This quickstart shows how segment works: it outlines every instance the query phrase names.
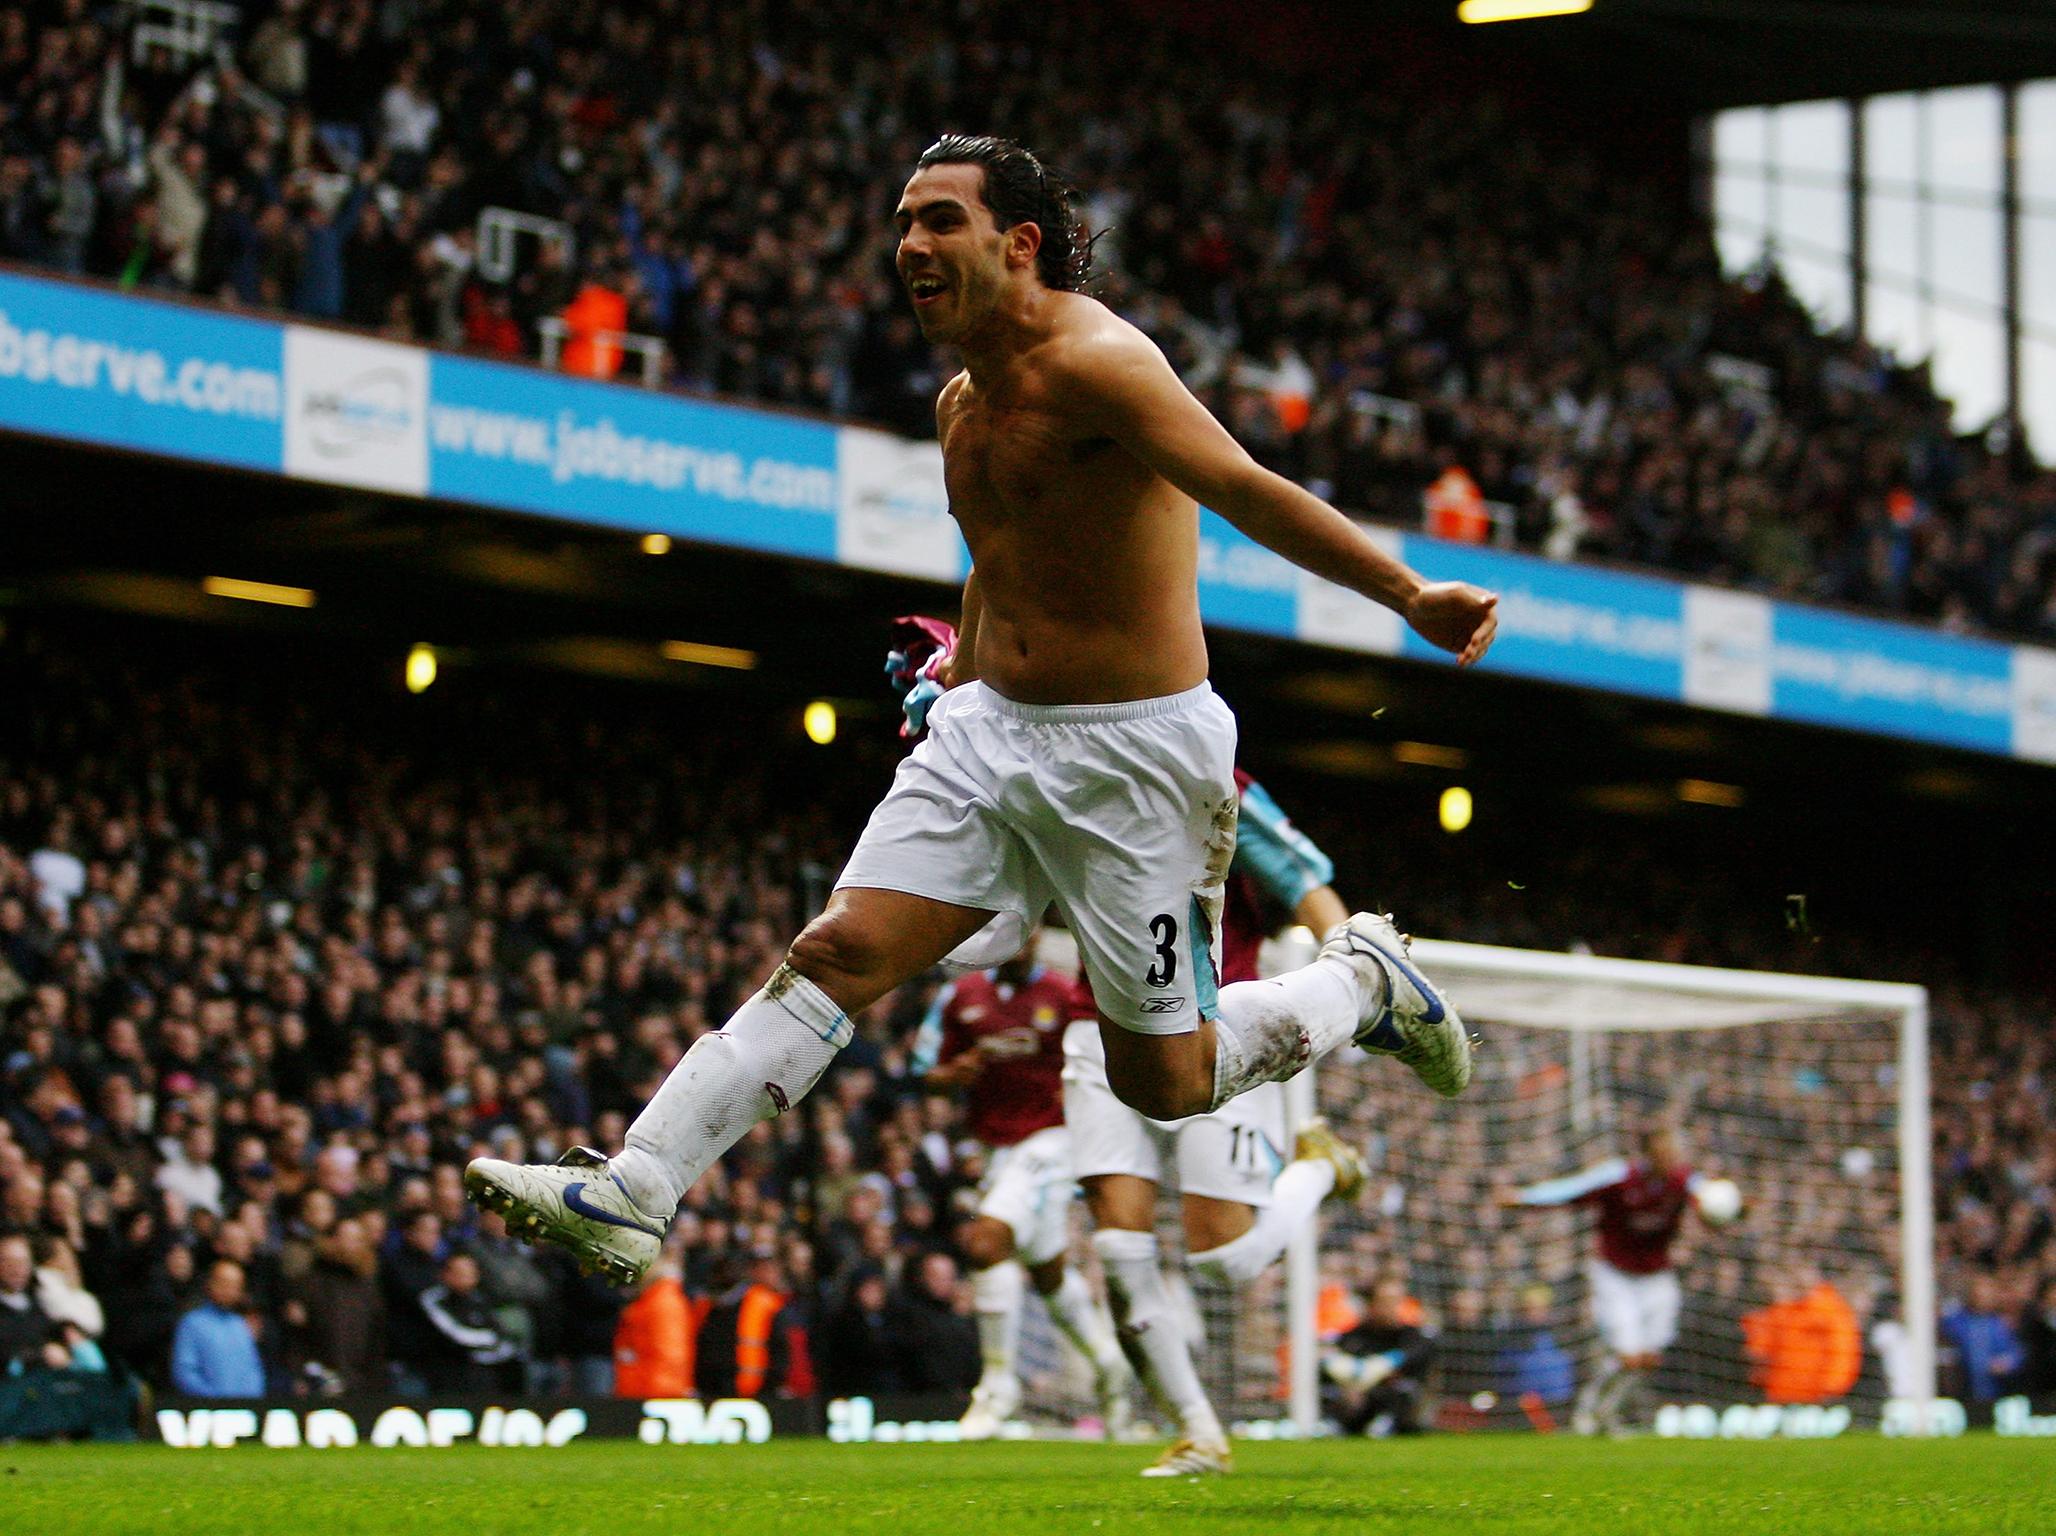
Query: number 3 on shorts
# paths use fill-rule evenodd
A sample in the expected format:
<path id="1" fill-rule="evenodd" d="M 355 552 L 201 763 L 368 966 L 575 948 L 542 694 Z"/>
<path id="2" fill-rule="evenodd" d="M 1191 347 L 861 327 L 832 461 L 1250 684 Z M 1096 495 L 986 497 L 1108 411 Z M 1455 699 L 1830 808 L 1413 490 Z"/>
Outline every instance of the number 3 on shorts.
<path id="1" fill-rule="evenodd" d="M 1149 931 L 1157 940 L 1155 950 L 1159 963 L 1150 967 L 1145 976 L 1146 984 L 1156 988 L 1169 987 L 1177 975 L 1177 952 L 1178 924 L 1176 918 L 1168 914 L 1160 914 L 1150 920 Z"/>

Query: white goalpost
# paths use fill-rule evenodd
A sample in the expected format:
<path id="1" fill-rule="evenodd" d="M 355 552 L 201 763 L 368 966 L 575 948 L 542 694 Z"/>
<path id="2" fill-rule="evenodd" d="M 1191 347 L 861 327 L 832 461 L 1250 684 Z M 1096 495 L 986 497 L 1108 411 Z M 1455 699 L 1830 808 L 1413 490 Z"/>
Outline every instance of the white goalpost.
<path id="1" fill-rule="evenodd" d="M 1445 1427 L 1558 1423 L 1602 1353 L 1586 1309 L 1589 1217 L 1571 1208 L 1501 1211 L 1498 1195 L 1632 1150 L 1627 1133 L 1656 1114 L 1681 1128 L 1694 1166 L 1735 1180 L 1748 1203 L 1742 1221 L 1716 1230 L 1689 1219 L 1676 1251 L 1685 1299 L 1678 1338 L 1650 1385 L 1658 1400 L 1725 1408 L 1810 1389 L 1818 1400 L 1934 1399 L 1935 1317 L 1926 991 L 1919 986 L 1728 970 L 1423 940 L 1412 951 L 1482 1037 L 1472 1089 L 1452 1102 L 1428 1096 L 1402 1067 L 1345 1048 L 1293 1085 L 1295 1113 L 1321 1112 L 1371 1155 L 1372 1185 L 1359 1207 L 1337 1210 L 1293 1247 L 1281 1302 L 1289 1347 L 1280 1405 L 1296 1433 L 1316 1433 L 1323 1414 L 1318 1366 L 1323 1330 L 1343 1326 L 1376 1276 L 1398 1274 L 1439 1338 L 1432 1394 Z M 1844 1344 L 1816 1359 L 1778 1330 L 1802 1306 L 1826 1311 L 1863 1344 L 1860 1366 Z M 1785 1376 L 1766 1375 L 1766 1357 L 1782 1350 Z"/>

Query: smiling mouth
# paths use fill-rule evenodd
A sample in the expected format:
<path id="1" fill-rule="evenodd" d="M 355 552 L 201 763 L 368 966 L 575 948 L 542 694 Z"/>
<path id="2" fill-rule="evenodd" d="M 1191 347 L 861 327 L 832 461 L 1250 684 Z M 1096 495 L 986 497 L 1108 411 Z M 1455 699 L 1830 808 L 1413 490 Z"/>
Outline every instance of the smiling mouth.
<path id="1" fill-rule="evenodd" d="M 942 278 L 925 274 L 910 279 L 907 286 L 914 303 L 918 305 L 930 303 L 947 293 L 947 284 Z"/>

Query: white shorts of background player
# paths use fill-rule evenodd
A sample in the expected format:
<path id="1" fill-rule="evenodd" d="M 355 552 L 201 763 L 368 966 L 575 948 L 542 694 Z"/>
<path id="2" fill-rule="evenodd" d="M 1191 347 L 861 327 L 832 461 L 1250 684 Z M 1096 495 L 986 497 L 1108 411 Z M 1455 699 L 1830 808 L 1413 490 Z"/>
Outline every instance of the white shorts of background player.
<path id="1" fill-rule="evenodd" d="M 1013 957 L 1053 901 L 1075 938 L 1100 1010 L 1116 1024 L 1140 1034 L 1189 1034 L 1216 1011 L 1216 942 L 1225 879 L 1235 848 L 1239 800 L 1234 777 L 1235 716 L 1206 683 L 1172 696 L 1112 705 L 1024 706 L 974 682 L 945 692 L 928 714 L 928 735 L 902 762 L 837 882 L 839 888 L 886 888 L 998 914 L 945 962 L 960 970 L 988 968 Z"/>
<path id="2" fill-rule="evenodd" d="M 1273 1182 L 1285 1164 L 1287 1143 L 1285 1091 L 1280 1083 L 1266 1083 L 1231 1100 L 1213 1113 L 1166 1123 L 1148 1119 L 1118 1099 L 1109 1085 L 1098 1024 L 1088 1020 L 1071 1023 L 1064 1036 L 1064 1113 L 1071 1140 L 1071 1166 L 1076 1179 L 1123 1174 L 1150 1181 L 1165 1190 L 1262 1208 L 1270 1203 Z"/>
<path id="3" fill-rule="evenodd" d="M 1012 1231 L 1016 1258 L 1031 1269 L 1063 1255 L 1069 1244 L 1069 1210 L 1075 1191 L 1068 1127 L 1056 1126 L 1037 1131 L 1016 1144 L 991 1150 L 981 1187 L 978 1214 L 1000 1221 Z"/>
<path id="4" fill-rule="evenodd" d="M 1647 1274 L 1629 1274 L 1596 1257 L 1589 1262 L 1587 1269 L 1593 1321 L 1608 1350 L 1621 1357 L 1659 1354 L 1675 1340 L 1681 1304 L 1681 1286 L 1674 1270 L 1666 1269 Z"/>

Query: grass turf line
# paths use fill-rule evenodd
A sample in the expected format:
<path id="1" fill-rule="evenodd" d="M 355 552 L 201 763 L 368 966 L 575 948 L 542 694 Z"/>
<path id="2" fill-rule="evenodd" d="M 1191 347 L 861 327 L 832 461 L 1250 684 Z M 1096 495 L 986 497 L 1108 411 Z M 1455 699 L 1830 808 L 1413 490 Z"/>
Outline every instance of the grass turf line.
<path id="1" fill-rule="evenodd" d="M 1224 1480 L 1146 1482 L 1135 1476 L 1150 1448 L 1024 1443 L 970 1446 L 838 1446 L 816 1441 L 733 1447 L 645 1447 L 635 1442 L 598 1442 L 552 1450 L 506 1449 L 276 1451 L 258 1446 L 191 1452 L 158 1447 L 0 1446 L 0 1528 L 26 1536 L 574 1536 L 759 1536 L 1041 1536 L 1267 1532 L 1298 1536 L 1698 1536 L 1726 1532 L 1786 1536 L 1988 1536 L 2056 1530 L 2056 1443 L 1975 1436 L 1948 1442 L 1600 1442 L 1511 1437 L 1240 1446 L 1236 1474 Z"/>

